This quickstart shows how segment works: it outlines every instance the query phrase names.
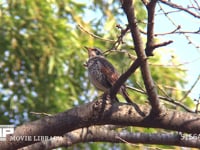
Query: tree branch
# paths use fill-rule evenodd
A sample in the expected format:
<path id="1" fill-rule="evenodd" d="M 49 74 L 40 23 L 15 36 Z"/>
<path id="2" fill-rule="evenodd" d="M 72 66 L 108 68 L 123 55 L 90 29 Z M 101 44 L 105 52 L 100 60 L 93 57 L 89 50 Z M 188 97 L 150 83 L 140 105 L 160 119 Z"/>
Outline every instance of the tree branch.
<path id="1" fill-rule="evenodd" d="M 192 113 L 196 113 L 196 112 L 192 110 L 188 107 L 182 103 L 173 99 L 170 97 L 166 96 L 162 96 L 158 95 L 159 99 L 169 102 L 174 105 L 178 106 L 182 108 L 186 111 Z M 127 86 L 127 88 L 128 88 L 135 91 L 140 93 L 143 94 L 148 94 L 144 91 L 133 87 Z"/>
<path id="2" fill-rule="evenodd" d="M 93 33 L 87 30 L 82 26 L 79 24 L 76 25 L 80 28 L 79 29 L 85 32 L 94 38 L 95 38 L 108 42 L 113 42 L 111 43 L 116 42 L 115 40 L 107 39 L 101 37 L 97 35 L 96 35 Z"/>
<path id="3" fill-rule="evenodd" d="M 71 132 L 67 133 L 63 136 L 54 138 L 49 141 L 44 141 L 25 147 L 19 150 L 28 150 L 32 149 L 43 150 L 52 149 L 60 147 L 69 147 L 73 145 L 74 144 L 88 142 L 105 142 L 120 143 L 135 144 L 139 143 L 148 144 L 171 145 L 178 146 L 193 147 L 200 148 L 200 139 L 197 138 L 196 140 L 189 138 L 187 140 L 187 136 L 182 134 L 162 133 L 130 133 L 125 131 L 119 132 L 112 130 L 107 129 L 105 126 L 91 126 L 87 128 L 78 129 Z"/>
<path id="4" fill-rule="evenodd" d="M 188 40 L 188 44 L 191 44 L 197 48 L 200 48 L 200 46 L 192 41 L 188 35 L 185 35 L 189 32 L 179 31 L 181 35 L 182 33 L 187 40 Z M 160 8 L 164 13 L 165 15 L 174 26 L 179 30 L 181 29 L 178 29 L 180 25 L 176 25 L 176 24 L 168 15 L 165 11 L 160 4 L 159 2 L 159 6 Z M 196 33 L 197 31 L 197 35 L 199 31 L 197 29 Z M 174 33 L 179 33 L 177 31 Z"/>
<path id="5" fill-rule="evenodd" d="M 110 90 L 110 95 L 112 100 L 113 99 L 119 90 L 121 86 L 131 75 L 132 74 L 133 74 L 140 65 L 140 63 L 139 59 L 136 59 L 129 69 L 119 77 L 119 78 L 115 83 Z"/>
<path id="6" fill-rule="evenodd" d="M 184 95 L 179 101 L 182 102 L 191 92 L 196 85 L 200 79 L 200 75 L 199 74 L 197 78 L 191 87 Z"/>
<path id="7" fill-rule="evenodd" d="M 155 118 L 149 117 L 150 111 L 150 107 L 147 105 L 142 105 L 139 107 L 133 107 L 133 105 L 124 104 L 118 103 L 111 104 L 109 100 L 104 100 L 100 99 L 93 102 L 74 108 L 62 113 L 59 113 L 53 116 L 48 116 L 36 121 L 30 122 L 23 125 L 17 127 L 13 135 L 11 136 L 59 136 L 79 128 L 88 127 L 92 125 L 103 125 L 107 124 L 127 126 L 137 126 L 144 127 L 161 128 L 171 130 L 179 131 L 189 133 L 193 133 L 200 134 L 200 117 L 198 114 L 182 112 L 178 112 L 173 110 L 166 110 L 164 115 Z M 9 139 L 5 142 L 0 142 L 1 148 L 5 150 L 11 149 L 15 149 L 23 147 L 34 143 L 39 141 L 9 141 Z"/>
<path id="8" fill-rule="evenodd" d="M 120 29 L 121 33 L 120 31 L 120 34 L 117 39 L 109 50 L 105 52 L 105 53 L 113 49 L 118 49 L 119 45 L 124 43 L 123 40 L 123 38 L 129 30 L 129 28 L 127 25 L 125 29 L 123 29 L 120 25 L 116 25 L 117 28 Z"/>
<path id="9" fill-rule="evenodd" d="M 157 95 L 157 91 L 152 78 L 151 75 L 150 71 L 149 66 L 146 60 L 147 58 L 143 47 L 142 38 L 140 37 L 140 33 L 135 16 L 134 9 L 133 5 L 132 0 L 128 0 L 130 1 L 122 1 L 122 8 L 123 8 L 125 13 L 126 13 L 130 28 L 133 41 L 135 46 L 135 50 L 138 58 L 141 64 L 140 69 L 141 67 L 142 76 L 144 81 L 145 87 L 147 91 L 147 94 L 149 98 L 150 103 L 152 107 L 152 113 L 153 115 L 157 115 L 161 113 L 162 112 L 162 108 L 159 102 L 159 99 Z M 153 0 L 152 2 L 154 2 Z"/>
<path id="10" fill-rule="evenodd" d="M 181 10 L 197 18 L 200 18 L 200 16 L 191 11 L 187 8 L 185 8 L 181 6 L 171 2 L 172 1 L 160 0 L 159 1 L 173 8 Z"/>
<path id="11" fill-rule="evenodd" d="M 172 43 L 174 41 L 170 40 L 165 42 L 164 42 L 152 45 L 152 47 L 150 47 L 149 46 L 148 51 L 153 52 L 154 49 L 168 45 Z M 152 52 L 151 54 L 153 55 Z"/>
<path id="12" fill-rule="evenodd" d="M 149 2 L 147 6 L 146 6 L 148 14 L 148 18 L 147 31 L 147 40 L 146 47 L 145 51 L 147 56 L 153 56 L 153 50 L 155 50 L 151 48 L 154 46 L 154 27 L 155 9 L 157 1 L 158 0 L 151 0 L 153 1 Z"/>

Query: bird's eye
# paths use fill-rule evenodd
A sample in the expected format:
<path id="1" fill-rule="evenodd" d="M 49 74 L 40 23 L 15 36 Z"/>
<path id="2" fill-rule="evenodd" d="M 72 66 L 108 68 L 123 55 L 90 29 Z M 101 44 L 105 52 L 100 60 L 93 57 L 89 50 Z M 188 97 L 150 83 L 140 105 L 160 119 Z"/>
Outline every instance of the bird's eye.
<path id="1" fill-rule="evenodd" d="M 99 50 L 95 50 L 97 56 L 98 55 L 102 55 L 102 54 Z"/>
<path id="2" fill-rule="evenodd" d="M 98 55 L 102 54 L 98 51 L 96 51 L 96 54 Z"/>

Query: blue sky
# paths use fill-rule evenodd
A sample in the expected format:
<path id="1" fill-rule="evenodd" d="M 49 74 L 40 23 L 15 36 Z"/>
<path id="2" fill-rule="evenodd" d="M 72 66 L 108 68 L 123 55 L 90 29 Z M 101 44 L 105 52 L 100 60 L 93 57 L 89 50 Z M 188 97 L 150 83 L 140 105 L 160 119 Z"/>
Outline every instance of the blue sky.
<path id="1" fill-rule="evenodd" d="M 187 63 L 184 67 L 187 71 L 187 76 L 186 81 L 187 79 L 188 83 L 185 88 L 186 90 L 190 89 L 190 88 L 200 74 L 200 49 L 195 47 L 193 44 L 188 44 L 189 41 L 188 41 L 184 35 L 176 34 L 172 34 L 174 35 L 169 35 L 163 36 L 160 38 L 164 41 L 173 40 L 174 42 L 166 47 L 165 48 L 169 49 L 173 49 L 175 53 L 179 58 L 180 63 Z M 196 31 L 200 29 L 200 19 L 198 19 L 184 12 L 177 12 L 168 15 L 176 24 L 177 25 L 181 25 L 181 30 L 184 31 Z M 159 33 L 172 31 L 177 28 L 171 23 L 171 21 L 162 15 L 158 15 L 156 16 L 155 25 L 155 32 Z M 198 98 L 200 94 L 200 80 L 190 94 L 191 98 L 195 99 L 199 99 Z M 189 37 L 195 45 L 200 47 L 200 34 L 188 34 Z M 177 3 L 177 4 L 185 6 L 190 5 L 189 1 L 187 0 L 183 1 L 177 0 L 173 0 L 173 3 Z M 169 7 L 162 5 L 165 11 L 167 12 L 176 9 L 172 9 Z M 160 9 L 158 5 L 157 10 L 159 10 Z"/>

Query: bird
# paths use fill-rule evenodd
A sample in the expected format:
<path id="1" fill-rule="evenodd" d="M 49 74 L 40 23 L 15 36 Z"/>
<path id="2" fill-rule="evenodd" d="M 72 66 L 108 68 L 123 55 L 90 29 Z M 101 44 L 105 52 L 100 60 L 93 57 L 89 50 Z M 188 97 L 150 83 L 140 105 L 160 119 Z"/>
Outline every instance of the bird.
<path id="1" fill-rule="evenodd" d="M 114 84 L 119 78 L 120 76 L 116 69 L 115 68 L 104 56 L 100 49 L 96 48 L 94 48 L 84 47 L 87 49 L 89 58 L 86 64 L 88 71 L 88 73 L 89 79 L 94 86 L 99 90 L 104 92 L 108 92 L 108 91 Z M 124 97 L 128 104 L 129 103 L 133 103 L 129 97 L 124 84 L 120 87 L 118 94 L 119 93 Z"/>

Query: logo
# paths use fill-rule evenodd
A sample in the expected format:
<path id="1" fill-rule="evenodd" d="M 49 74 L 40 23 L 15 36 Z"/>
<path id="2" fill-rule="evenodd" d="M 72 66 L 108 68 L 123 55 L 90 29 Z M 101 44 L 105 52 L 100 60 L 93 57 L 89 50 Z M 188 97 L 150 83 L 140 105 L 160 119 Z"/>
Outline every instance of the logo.
<path id="1" fill-rule="evenodd" d="M 6 139 L 7 135 L 15 133 L 14 132 L 14 125 L 0 125 L 0 141 L 6 141 Z"/>
<path id="2" fill-rule="evenodd" d="M 14 133 L 14 125 L 0 125 L 0 141 L 7 141 L 5 140 L 14 141 L 37 141 L 35 142 L 42 141 L 47 141 L 53 139 L 61 138 L 63 136 L 41 136 L 37 135 L 33 136 L 25 135 L 13 135 Z M 10 135 L 8 140 L 7 138 L 8 134 L 9 135 Z"/>

